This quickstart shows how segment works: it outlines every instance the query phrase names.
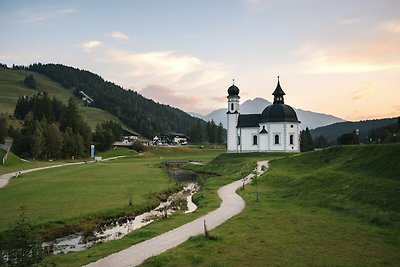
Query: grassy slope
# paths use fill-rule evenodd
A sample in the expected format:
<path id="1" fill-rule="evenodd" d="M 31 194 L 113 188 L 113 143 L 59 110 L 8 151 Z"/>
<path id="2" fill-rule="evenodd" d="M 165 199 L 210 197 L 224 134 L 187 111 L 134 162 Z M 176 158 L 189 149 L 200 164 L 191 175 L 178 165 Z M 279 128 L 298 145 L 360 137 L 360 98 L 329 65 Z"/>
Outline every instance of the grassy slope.
<path id="1" fill-rule="evenodd" d="M 253 154 L 232 155 L 222 154 L 205 166 L 194 165 L 188 164 L 188 168 L 195 169 L 200 172 L 212 172 L 221 175 L 208 178 L 204 185 L 203 190 L 195 195 L 195 201 L 198 205 L 198 209 L 194 213 L 181 215 L 175 215 L 171 217 L 162 219 L 132 233 L 120 240 L 98 244 L 87 250 L 77 253 L 72 253 L 53 256 L 46 258 L 43 264 L 49 266 L 55 265 L 60 266 L 80 266 L 101 258 L 137 243 L 165 232 L 199 217 L 217 208 L 220 204 L 220 200 L 217 194 L 218 188 L 230 182 L 241 178 L 251 172 L 255 166 L 255 162 L 259 159 L 269 159 L 281 156 L 280 154 L 269 154 L 251 153 Z M 217 156 L 222 151 L 209 150 L 194 150 L 187 148 L 183 148 L 171 150 L 160 148 L 153 148 L 152 151 L 158 159 L 170 159 L 174 158 L 178 159 L 205 159 L 209 160 Z"/>
<path id="2" fill-rule="evenodd" d="M 28 71 L 14 70 L 8 70 L 0 69 L 0 113 L 6 113 L 13 114 L 16 103 L 19 97 L 26 95 L 31 96 L 38 92 L 25 86 L 23 82 L 24 78 L 29 74 L 33 74 L 37 82 L 37 90 L 49 92 L 50 97 L 55 96 L 61 100 L 66 104 L 69 98 L 73 96 L 72 91 L 66 89 L 61 85 L 40 74 Z M 107 120 L 119 121 L 117 118 L 105 111 L 95 108 L 87 107 L 80 105 L 79 107 L 81 114 L 91 127 L 94 130 L 97 123 Z"/>
<path id="3" fill-rule="evenodd" d="M 258 179 L 257 185 L 253 184 L 240 192 L 246 201 L 246 208 L 242 213 L 211 232 L 213 240 L 206 240 L 202 237 L 193 237 L 179 247 L 147 261 L 145 266 L 191 266 L 195 265 L 206 266 L 308 266 L 312 265 L 323 266 L 400 266 L 400 234 L 398 221 L 400 205 L 399 197 L 400 145 L 375 146 L 337 147 L 287 158 L 272 161 L 270 170 L 263 176 Z M 256 201 L 256 190 L 260 195 L 260 201 Z"/>

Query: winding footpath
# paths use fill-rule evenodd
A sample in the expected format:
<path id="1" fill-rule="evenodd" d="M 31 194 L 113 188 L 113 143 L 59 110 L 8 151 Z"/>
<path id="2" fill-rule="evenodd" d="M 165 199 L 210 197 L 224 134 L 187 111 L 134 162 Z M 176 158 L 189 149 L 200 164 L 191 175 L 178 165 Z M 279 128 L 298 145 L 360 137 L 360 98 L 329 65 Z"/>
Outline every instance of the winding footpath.
<path id="1" fill-rule="evenodd" d="M 220 225 L 235 215 L 239 214 L 245 208 L 245 202 L 240 196 L 236 194 L 236 190 L 244 184 L 249 183 L 254 174 L 252 173 L 247 176 L 239 180 L 222 187 L 218 190 L 218 194 L 222 201 L 219 208 L 193 221 L 153 238 L 137 244 L 119 252 L 110 255 L 86 266 L 90 267 L 107 266 L 136 266 L 140 264 L 145 260 L 151 257 L 162 253 L 181 244 L 191 237 L 204 233 L 204 223 L 206 223 L 207 229 L 210 230 Z M 256 169 L 258 174 L 262 174 L 268 167 L 268 161 L 259 161 Z"/>
<path id="2" fill-rule="evenodd" d="M 39 167 L 25 170 L 21 170 L 19 175 L 25 174 L 31 172 L 42 170 L 46 169 L 55 168 L 73 165 L 79 165 L 88 163 L 92 163 L 95 161 L 86 161 L 88 162 L 82 161 L 84 162 L 79 162 L 60 164 L 42 167 Z M 13 172 L 11 173 L 0 175 L 0 188 L 1 188 L 8 184 L 9 180 L 13 177 L 16 176 L 16 172 Z M 106 161 L 120 158 L 127 157 L 125 156 L 115 156 L 117 157 L 112 157 L 104 159 L 101 161 Z"/>

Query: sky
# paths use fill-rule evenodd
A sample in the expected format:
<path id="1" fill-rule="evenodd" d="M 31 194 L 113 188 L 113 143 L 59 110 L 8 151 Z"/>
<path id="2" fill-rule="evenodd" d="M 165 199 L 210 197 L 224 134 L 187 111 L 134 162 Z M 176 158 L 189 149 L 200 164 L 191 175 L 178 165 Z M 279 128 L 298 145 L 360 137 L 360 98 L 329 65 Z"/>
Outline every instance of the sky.
<path id="1" fill-rule="evenodd" d="M 0 0 L 0 62 L 9 65 L 28 65 L 34 63 L 59 63 L 90 71 L 125 88 L 134 90 L 155 101 L 177 107 L 185 111 L 206 114 L 213 110 L 227 106 L 227 90 L 233 79 L 240 90 L 241 101 L 261 97 L 271 101 L 279 74 L 282 87 L 286 94 L 285 103 L 297 108 L 334 115 L 347 120 L 360 120 L 400 116 L 400 0 L 290 0 L 179 0 L 87 1 Z"/>

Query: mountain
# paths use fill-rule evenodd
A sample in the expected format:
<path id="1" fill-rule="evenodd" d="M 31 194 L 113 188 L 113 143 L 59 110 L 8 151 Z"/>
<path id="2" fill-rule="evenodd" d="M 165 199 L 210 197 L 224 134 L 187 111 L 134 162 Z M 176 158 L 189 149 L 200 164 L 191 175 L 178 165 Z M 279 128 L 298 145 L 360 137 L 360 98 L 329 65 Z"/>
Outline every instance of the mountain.
<path id="1" fill-rule="evenodd" d="M 372 130 L 387 126 L 395 123 L 400 122 L 399 118 L 394 118 L 379 119 L 371 120 L 367 120 L 355 122 L 341 122 L 332 124 L 327 126 L 321 127 L 311 130 L 311 133 L 314 138 L 318 136 L 324 136 L 328 142 L 334 144 L 337 142 L 337 138 L 342 135 L 346 133 L 351 133 L 357 129 L 359 130 L 358 135 L 360 142 L 365 142 L 371 137 L 370 135 Z"/>
<path id="2" fill-rule="evenodd" d="M 294 108 L 297 114 L 298 118 L 301 121 L 300 128 L 304 130 L 307 126 L 310 130 L 311 129 L 339 122 L 344 122 L 345 120 L 334 116 L 310 111 L 306 111 L 301 109 Z M 266 106 L 271 105 L 272 103 L 262 98 L 254 98 L 256 99 L 246 101 L 240 105 L 240 114 L 255 114 L 260 113 L 264 110 Z M 222 108 L 214 111 L 204 116 L 204 115 L 193 113 L 189 113 L 192 115 L 200 118 L 206 121 L 210 121 L 213 119 L 217 124 L 221 122 L 226 129 L 226 108 Z"/>
<path id="3" fill-rule="evenodd" d="M 208 141 L 209 133 L 208 125 L 205 121 L 193 117 L 181 110 L 170 106 L 157 103 L 150 99 L 146 98 L 132 90 L 127 90 L 109 81 L 105 81 L 102 77 L 91 72 L 59 64 L 44 64 L 38 63 L 27 67 L 14 65 L 12 71 L 18 71 L 32 74 L 36 77 L 40 74 L 47 77 L 52 83 L 56 82 L 62 90 L 80 99 L 90 99 L 88 106 L 97 110 L 101 110 L 106 111 L 115 117 L 125 125 L 139 133 L 144 137 L 151 138 L 163 132 L 170 131 L 179 132 L 191 136 L 200 133 L 201 138 L 198 140 L 191 139 L 197 142 Z M 217 131 L 217 127 L 212 127 L 213 131 Z"/>
<path id="4" fill-rule="evenodd" d="M 61 84 L 54 81 L 43 75 L 34 72 L 23 70 L 16 70 L 0 67 L 0 113 L 9 114 L 13 114 L 17 102 L 19 98 L 25 95 L 30 97 L 38 93 L 38 91 L 46 91 L 51 99 L 55 97 L 60 100 L 66 105 L 69 98 L 74 97 L 73 91 L 62 86 Z M 96 125 L 110 120 L 120 122 L 120 120 L 108 112 L 98 108 L 86 106 L 79 102 L 78 108 L 81 115 L 94 132 Z M 33 75 L 37 85 L 37 89 L 34 90 L 24 85 L 24 78 L 29 75 Z"/>

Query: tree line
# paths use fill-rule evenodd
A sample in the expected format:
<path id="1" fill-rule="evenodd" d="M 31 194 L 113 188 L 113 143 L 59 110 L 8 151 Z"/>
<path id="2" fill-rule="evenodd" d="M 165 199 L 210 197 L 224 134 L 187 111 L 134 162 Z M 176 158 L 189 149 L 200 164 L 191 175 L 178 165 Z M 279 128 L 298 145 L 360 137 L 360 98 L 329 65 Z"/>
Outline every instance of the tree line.
<path id="1" fill-rule="evenodd" d="M 25 96 L 18 99 L 14 112 L 14 116 L 23 121 L 22 128 L 14 128 L 11 124 L 8 128 L 8 131 L 0 136 L 7 135 L 13 137 L 14 141 L 12 151 L 22 157 L 37 159 L 79 158 L 89 156 L 90 146 L 93 142 L 98 150 L 102 151 L 110 148 L 115 141 L 121 139 L 121 124 L 111 121 L 104 122 L 96 126 L 96 130 L 93 134 L 89 126 L 83 119 L 80 114 L 76 103 L 73 98 L 70 98 L 66 106 L 58 99 L 54 97 L 50 99 L 47 93 L 43 92 L 30 97 Z M 7 118 L 1 117 L 0 123 L 6 125 L 4 129 L 7 129 Z"/>

